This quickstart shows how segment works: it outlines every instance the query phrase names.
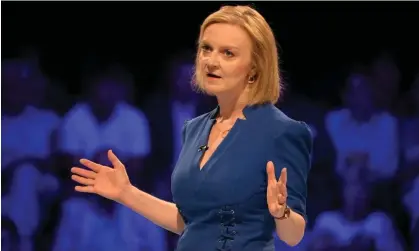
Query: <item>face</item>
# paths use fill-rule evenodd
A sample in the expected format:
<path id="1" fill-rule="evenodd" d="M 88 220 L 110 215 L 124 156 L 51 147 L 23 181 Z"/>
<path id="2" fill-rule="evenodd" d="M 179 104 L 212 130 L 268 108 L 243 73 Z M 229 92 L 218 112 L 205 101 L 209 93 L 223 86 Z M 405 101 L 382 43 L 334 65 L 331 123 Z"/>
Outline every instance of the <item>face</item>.
<path id="1" fill-rule="evenodd" d="M 207 27 L 203 33 L 200 44 L 198 62 L 198 68 L 202 75 L 201 83 L 207 93 L 218 96 L 223 94 L 240 93 L 245 89 L 247 85 L 252 64 L 252 41 L 248 34 L 241 28 L 235 25 L 218 23 Z"/>
<path id="2" fill-rule="evenodd" d="M 346 105 L 354 112 L 368 111 L 369 112 L 373 109 L 373 94 L 371 86 L 368 77 L 361 74 L 354 74 L 348 78 L 347 88 L 345 95 Z"/>
<path id="3" fill-rule="evenodd" d="M 38 104 L 43 98 L 47 81 L 45 77 L 37 67 L 31 64 L 26 61 L 22 61 L 17 64 L 12 65 L 7 68 L 8 74 L 5 74 L 4 79 L 4 90 L 7 95 L 5 95 L 7 101 L 6 103 L 11 106 L 18 107 L 24 106 L 28 104 Z"/>
<path id="4" fill-rule="evenodd" d="M 101 104 L 108 106 L 112 106 L 116 104 L 118 102 L 124 99 L 125 95 L 125 89 L 122 83 L 110 78 L 104 78 L 99 80 L 99 82 L 95 84 L 94 89 L 93 95 L 95 95 L 94 99 Z"/>
<path id="5" fill-rule="evenodd" d="M 192 63 L 190 64 L 185 63 L 178 66 L 173 70 L 172 77 L 171 81 L 172 81 L 174 91 L 177 98 L 187 101 L 191 99 L 194 93 L 192 90 L 191 85 L 191 79 L 194 65 Z"/>

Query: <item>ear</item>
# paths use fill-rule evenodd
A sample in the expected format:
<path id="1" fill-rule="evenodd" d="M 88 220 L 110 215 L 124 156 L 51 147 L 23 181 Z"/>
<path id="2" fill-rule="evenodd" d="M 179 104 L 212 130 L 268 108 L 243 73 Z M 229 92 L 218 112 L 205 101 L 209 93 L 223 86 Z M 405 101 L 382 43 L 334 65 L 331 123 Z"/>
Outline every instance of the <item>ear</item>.
<path id="1" fill-rule="evenodd" d="M 250 83 L 254 83 L 257 79 L 258 75 L 257 77 L 257 72 L 256 67 L 253 66 L 248 75 L 249 84 Z"/>

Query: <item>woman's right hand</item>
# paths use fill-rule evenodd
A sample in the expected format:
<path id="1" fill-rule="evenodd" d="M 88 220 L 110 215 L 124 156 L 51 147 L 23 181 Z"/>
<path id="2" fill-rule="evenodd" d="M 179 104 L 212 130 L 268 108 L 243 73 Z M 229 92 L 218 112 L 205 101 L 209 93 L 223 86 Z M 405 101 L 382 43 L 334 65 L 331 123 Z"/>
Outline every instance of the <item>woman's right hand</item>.
<path id="1" fill-rule="evenodd" d="M 131 184 L 124 165 L 120 161 L 110 149 L 108 152 L 108 157 L 113 166 L 113 168 L 107 166 L 101 165 L 86 159 L 81 159 L 80 163 L 89 168 L 90 170 L 83 169 L 78 167 L 73 167 L 71 170 L 72 174 L 72 179 L 81 185 L 75 187 L 75 190 L 79 192 L 90 193 L 94 193 L 115 201 L 119 201 L 122 195 L 123 191 L 130 187 Z"/>

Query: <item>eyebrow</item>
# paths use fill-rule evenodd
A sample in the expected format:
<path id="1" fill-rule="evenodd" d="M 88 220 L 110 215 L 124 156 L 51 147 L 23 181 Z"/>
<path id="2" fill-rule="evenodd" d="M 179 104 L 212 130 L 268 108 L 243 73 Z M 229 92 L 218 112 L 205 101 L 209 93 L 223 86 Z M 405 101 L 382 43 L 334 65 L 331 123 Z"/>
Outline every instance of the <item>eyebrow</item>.
<path id="1" fill-rule="evenodd" d="M 223 46 L 219 46 L 224 49 L 225 49 L 225 48 L 238 50 L 240 49 L 236 46 L 230 45 L 225 45 Z M 203 45 L 211 45 L 210 43 L 204 40 L 203 40 L 198 44 Z"/>

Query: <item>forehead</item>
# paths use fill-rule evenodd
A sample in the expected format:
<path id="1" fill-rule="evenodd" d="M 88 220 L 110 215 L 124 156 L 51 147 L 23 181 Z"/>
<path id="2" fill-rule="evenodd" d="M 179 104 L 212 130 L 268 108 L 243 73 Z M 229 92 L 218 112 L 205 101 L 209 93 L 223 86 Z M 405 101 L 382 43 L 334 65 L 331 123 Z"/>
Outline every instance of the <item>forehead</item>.
<path id="1" fill-rule="evenodd" d="M 214 46 L 221 47 L 234 47 L 240 49 L 251 48 L 251 40 L 249 36 L 244 29 L 236 25 L 224 23 L 215 23 L 217 24 L 212 24 L 206 28 L 204 32 L 203 31 L 202 41 L 209 43 Z"/>

